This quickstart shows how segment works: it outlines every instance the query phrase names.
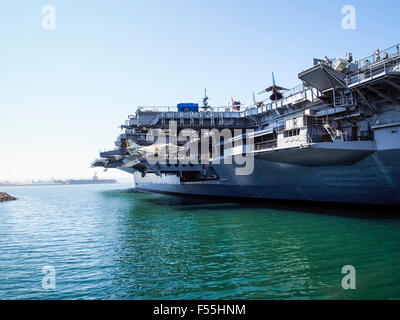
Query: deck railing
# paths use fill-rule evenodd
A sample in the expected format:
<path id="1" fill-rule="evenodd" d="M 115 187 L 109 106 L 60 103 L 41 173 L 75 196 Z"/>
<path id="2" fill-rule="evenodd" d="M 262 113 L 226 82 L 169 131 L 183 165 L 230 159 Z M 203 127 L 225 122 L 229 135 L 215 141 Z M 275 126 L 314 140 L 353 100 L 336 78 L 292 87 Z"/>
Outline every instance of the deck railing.
<path id="1" fill-rule="evenodd" d="M 391 57 L 371 64 L 363 67 L 356 73 L 346 76 L 346 82 L 348 86 L 353 84 L 360 83 L 365 80 L 371 79 L 377 76 L 383 75 L 389 72 L 400 72 L 400 53 L 391 56 Z"/>
<path id="2" fill-rule="evenodd" d="M 393 46 L 386 49 L 382 51 L 380 51 L 379 56 L 380 61 L 381 61 L 383 60 L 386 54 L 388 59 L 392 57 L 400 54 L 400 44 L 397 44 Z M 367 60 L 369 63 L 378 62 L 376 58 L 376 54 L 374 52 L 374 54 L 359 60 L 359 68 L 362 68 Z"/>
<path id="3" fill-rule="evenodd" d="M 272 101 L 269 99 L 262 100 L 262 106 L 258 106 L 254 104 L 247 107 L 243 109 L 243 105 L 239 111 L 233 110 L 232 106 L 212 107 L 206 110 L 202 110 L 200 105 L 199 108 L 199 112 L 211 113 L 212 112 L 217 113 L 238 112 L 241 117 L 263 113 L 276 108 L 283 107 L 288 104 L 286 100 L 296 95 L 301 94 L 305 97 L 305 92 L 310 89 L 301 84 L 282 93 L 282 99 L 274 101 Z M 178 113 L 177 106 L 139 106 L 137 109 L 136 114 L 143 112 L 171 112 Z M 129 118 L 135 118 L 135 115 L 130 115 Z"/>

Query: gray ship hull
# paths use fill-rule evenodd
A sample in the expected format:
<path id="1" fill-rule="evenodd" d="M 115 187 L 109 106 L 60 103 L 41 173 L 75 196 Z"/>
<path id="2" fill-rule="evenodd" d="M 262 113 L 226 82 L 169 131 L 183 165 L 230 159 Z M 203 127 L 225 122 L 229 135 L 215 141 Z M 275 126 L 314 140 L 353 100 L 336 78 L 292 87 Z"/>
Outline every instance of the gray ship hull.
<path id="1" fill-rule="evenodd" d="M 139 174 L 135 173 L 135 186 L 138 190 L 154 192 L 161 192 L 177 194 L 188 194 L 192 195 L 286 200 L 313 201 L 348 203 L 394 205 L 400 205 L 400 148 L 374 152 L 355 164 L 339 166 L 330 165 L 324 166 L 309 166 L 278 162 L 268 160 L 261 155 L 255 157 L 254 170 L 252 174 L 247 176 L 241 176 L 235 175 L 235 165 L 214 165 L 215 169 L 220 177 L 220 181 L 210 182 L 180 183 L 177 176 L 165 176 L 159 177 L 153 174 L 148 174 L 144 178 Z"/>
<path id="2" fill-rule="evenodd" d="M 117 148 L 100 154 L 101 158 L 94 161 L 93 167 L 116 168 L 135 174 L 135 186 L 138 190 L 200 196 L 246 198 L 389 205 L 400 205 L 400 45 L 396 45 L 383 51 L 384 58 L 370 61 L 371 57 L 359 60 L 367 63 L 351 63 L 339 58 L 332 64 L 314 60 L 313 66 L 298 74 L 301 85 L 265 100 L 238 111 L 233 101 L 232 107 L 209 107 L 205 96 L 202 110 L 195 104 L 180 104 L 175 107 L 139 107 L 121 127 L 126 130 L 116 141 Z M 197 153 L 189 152 L 194 162 L 199 159 L 204 160 L 202 164 L 192 163 L 188 166 L 183 159 L 175 162 L 176 155 L 183 155 L 182 150 L 199 142 Z M 239 168 L 235 164 L 217 164 L 221 154 L 226 158 L 234 156 L 239 164 L 241 155 L 246 155 L 245 168 Z M 152 161 L 165 153 L 169 156 L 156 163 Z M 153 135 L 161 130 L 163 140 Z"/>

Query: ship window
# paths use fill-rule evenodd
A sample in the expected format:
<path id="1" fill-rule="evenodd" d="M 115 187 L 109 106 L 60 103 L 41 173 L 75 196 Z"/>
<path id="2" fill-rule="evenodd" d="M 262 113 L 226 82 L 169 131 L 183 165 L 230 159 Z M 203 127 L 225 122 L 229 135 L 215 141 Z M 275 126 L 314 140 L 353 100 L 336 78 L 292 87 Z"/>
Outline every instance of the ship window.
<path id="1" fill-rule="evenodd" d="M 298 127 L 297 129 L 287 130 L 284 132 L 284 136 L 285 138 L 290 137 L 296 136 L 300 135 L 300 130 Z"/>
<path id="2" fill-rule="evenodd" d="M 254 143 L 266 142 L 267 141 L 272 141 L 276 139 L 273 133 L 268 133 L 254 138 Z M 244 144 L 246 144 L 245 139 L 242 140 L 244 140 Z"/>

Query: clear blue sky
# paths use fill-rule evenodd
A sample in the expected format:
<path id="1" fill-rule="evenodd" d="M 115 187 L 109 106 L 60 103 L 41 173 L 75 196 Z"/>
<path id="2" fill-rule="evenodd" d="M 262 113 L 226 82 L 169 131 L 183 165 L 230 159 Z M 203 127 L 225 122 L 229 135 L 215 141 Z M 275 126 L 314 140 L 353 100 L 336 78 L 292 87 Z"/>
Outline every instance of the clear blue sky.
<path id="1" fill-rule="evenodd" d="M 311 65 L 313 57 L 342 56 L 350 50 L 358 58 L 371 54 L 377 47 L 383 49 L 400 41 L 400 2 L 396 0 L 374 1 L 296 0 L 267 1 L 179 0 L 141 1 L 99 1 L 37 0 L 15 1 L 1 1 L 0 20 L 0 140 L 0 180 L 11 179 L 90 177 L 95 172 L 89 166 L 101 148 L 113 147 L 113 142 L 120 131 L 117 127 L 140 105 L 175 105 L 180 102 L 199 102 L 206 86 L 213 105 L 227 105 L 231 96 L 251 104 L 251 94 L 270 84 L 272 70 L 281 86 L 290 87 L 298 85 L 297 74 Z M 345 30 L 341 28 L 342 8 L 346 4 L 354 5 L 357 10 L 357 30 Z M 56 8 L 56 30 L 42 30 L 42 7 L 49 4 Z M 117 170 L 100 176 L 122 176 Z"/>

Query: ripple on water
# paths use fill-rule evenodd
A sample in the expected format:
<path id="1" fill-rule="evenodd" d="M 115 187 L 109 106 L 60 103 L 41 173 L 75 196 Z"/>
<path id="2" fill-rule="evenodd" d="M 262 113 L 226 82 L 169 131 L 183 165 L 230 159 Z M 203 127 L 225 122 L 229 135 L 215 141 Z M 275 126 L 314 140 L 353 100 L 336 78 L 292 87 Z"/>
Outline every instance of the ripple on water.
<path id="1" fill-rule="evenodd" d="M 329 214 L 318 214 L 318 209 L 269 207 L 265 205 L 250 205 L 178 198 L 167 196 L 113 191 L 127 186 L 84 186 L 18 187 L 9 191 L 20 200 L 0 204 L 0 299 L 265 299 L 308 299 L 312 298 L 349 299 L 395 299 L 400 297 L 400 278 L 397 271 L 400 264 L 400 220 L 355 216 L 350 213 L 336 215 L 330 210 Z M 341 269 L 346 263 L 357 267 L 357 290 L 348 293 L 341 289 Z M 48 292 L 41 287 L 42 269 L 46 265 L 55 266 L 57 283 L 56 290 Z"/>

